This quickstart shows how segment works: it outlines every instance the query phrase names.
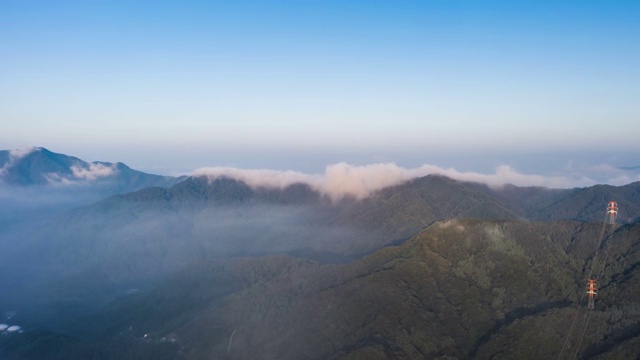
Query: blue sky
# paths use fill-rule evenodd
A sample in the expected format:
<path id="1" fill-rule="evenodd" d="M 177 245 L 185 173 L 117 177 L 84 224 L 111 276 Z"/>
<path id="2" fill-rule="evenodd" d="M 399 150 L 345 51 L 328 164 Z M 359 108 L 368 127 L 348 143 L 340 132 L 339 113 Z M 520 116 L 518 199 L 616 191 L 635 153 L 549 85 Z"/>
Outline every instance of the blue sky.
<path id="1" fill-rule="evenodd" d="M 357 163 L 394 162 L 409 166 L 427 163 L 476 171 L 503 164 L 531 172 L 550 172 L 570 168 L 573 164 L 627 166 L 640 165 L 640 100 L 640 1 L 130 1 L 58 1 L 0 0 L 0 149 L 41 146 L 88 160 L 122 161 L 137 168 L 164 173 L 187 171 L 202 166 L 264 167 L 313 171 L 338 160 Z"/>

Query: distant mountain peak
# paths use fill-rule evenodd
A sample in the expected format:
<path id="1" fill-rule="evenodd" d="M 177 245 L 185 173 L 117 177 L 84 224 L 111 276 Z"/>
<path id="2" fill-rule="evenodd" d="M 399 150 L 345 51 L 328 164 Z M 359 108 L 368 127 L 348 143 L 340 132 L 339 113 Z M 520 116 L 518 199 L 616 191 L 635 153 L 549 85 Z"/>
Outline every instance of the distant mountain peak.
<path id="1" fill-rule="evenodd" d="M 19 186 L 46 185 L 55 184 L 61 185 L 88 184 L 96 182 L 103 183 L 108 180 L 117 189 L 117 193 L 122 192 L 134 191 L 147 186 L 170 186 L 177 182 L 176 178 L 147 174 L 132 169 L 122 163 L 113 163 L 100 161 L 92 162 L 87 162 L 75 157 L 51 151 L 43 147 L 31 147 L 22 149 L 4 150 L 0 151 L 0 184 Z"/>
<path id="2" fill-rule="evenodd" d="M 80 181 L 92 181 L 99 178 L 112 176 L 116 172 L 112 163 L 89 163 L 75 157 L 52 152 L 42 146 L 22 149 L 9 150 L 3 159 L 0 176 L 4 183 L 15 185 L 44 185 L 52 183 L 68 184 Z"/>
<path id="3" fill-rule="evenodd" d="M 9 150 L 11 156 L 15 158 L 21 158 L 30 154 L 34 152 L 47 151 L 49 151 L 42 147 L 28 147 L 26 148 L 22 148 Z"/>

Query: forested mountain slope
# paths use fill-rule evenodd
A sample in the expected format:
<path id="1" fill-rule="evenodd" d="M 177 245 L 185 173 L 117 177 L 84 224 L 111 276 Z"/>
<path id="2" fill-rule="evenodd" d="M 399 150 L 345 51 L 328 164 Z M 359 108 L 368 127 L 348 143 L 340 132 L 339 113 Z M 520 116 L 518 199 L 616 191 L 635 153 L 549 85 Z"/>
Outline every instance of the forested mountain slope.
<path id="1" fill-rule="evenodd" d="M 153 187 L 120 195 L 62 214 L 49 223 L 22 234 L 15 247 L 0 254 L 0 287 L 4 288 L 0 308 L 18 311 L 17 320 L 30 330 L 22 336 L 1 339 L 0 352 L 6 358 L 34 358 L 46 351 L 56 358 L 84 358 L 89 354 L 106 358 L 156 358 L 159 350 L 169 358 L 351 359 L 436 358 L 514 358 L 529 352 L 539 358 L 576 350 L 583 359 L 634 353 L 638 335 L 637 309 L 640 229 L 634 220 L 640 183 L 620 187 L 598 186 L 582 189 L 494 188 L 433 175 L 375 192 L 363 199 L 350 198 L 332 199 L 302 183 L 281 188 L 254 187 L 230 178 L 191 177 L 169 188 Z M 578 312 L 586 279 L 598 265 L 604 268 L 598 274 L 600 293 L 584 336 L 569 328 L 574 319 L 585 319 L 584 307 Z M 609 200 L 619 201 L 621 217 L 616 225 L 602 223 Z"/>
<path id="2" fill-rule="evenodd" d="M 582 359 L 634 358 L 640 355 L 637 345 L 640 340 L 640 317 L 637 310 L 640 285 L 640 223 L 619 226 L 569 221 L 549 222 L 468 220 L 458 219 L 436 222 L 401 245 L 386 247 L 358 260 L 342 264 L 326 264 L 280 255 L 218 259 L 198 259 L 151 291 L 133 294 L 70 326 L 69 330 L 78 343 L 97 352 L 106 352 L 102 349 L 135 340 L 144 355 L 163 347 L 178 359 L 248 359 L 419 359 L 423 358 L 468 359 L 558 358 L 570 358 L 575 355 Z M 587 310 L 583 295 L 588 274 L 597 275 L 600 289 L 593 310 Z M 176 340 L 167 349 L 167 338 Z"/>

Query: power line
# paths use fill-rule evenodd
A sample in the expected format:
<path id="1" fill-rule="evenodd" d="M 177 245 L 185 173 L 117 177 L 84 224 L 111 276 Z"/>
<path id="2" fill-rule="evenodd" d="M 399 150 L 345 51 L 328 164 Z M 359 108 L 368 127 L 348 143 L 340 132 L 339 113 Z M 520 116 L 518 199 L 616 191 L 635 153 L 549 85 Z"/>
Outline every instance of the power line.
<path id="1" fill-rule="evenodd" d="M 579 333 L 577 345 L 573 354 L 570 359 L 576 358 L 580 350 L 582 342 L 588 326 L 591 315 L 591 311 L 595 308 L 595 297 L 597 293 L 597 287 L 596 280 L 600 279 L 608 259 L 610 245 L 613 239 L 613 235 L 615 228 L 615 223 L 618 212 L 617 203 L 611 200 L 607 206 L 607 210 L 601 230 L 599 239 L 587 278 L 587 291 L 583 292 L 578 304 L 578 308 L 574 317 L 572 323 L 563 343 L 561 350 L 558 356 L 558 360 L 560 360 L 569 346 L 569 341 L 572 335 L 578 320 L 585 296 L 589 296 L 589 312 L 583 325 Z M 597 271 L 599 254 L 602 244 L 605 240 L 605 231 L 608 224 L 613 225 L 611 228 L 611 233 L 607 236 L 609 240 L 605 246 L 605 255 L 599 271 Z M 593 278 L 594 270 L 598 276 Z"/>

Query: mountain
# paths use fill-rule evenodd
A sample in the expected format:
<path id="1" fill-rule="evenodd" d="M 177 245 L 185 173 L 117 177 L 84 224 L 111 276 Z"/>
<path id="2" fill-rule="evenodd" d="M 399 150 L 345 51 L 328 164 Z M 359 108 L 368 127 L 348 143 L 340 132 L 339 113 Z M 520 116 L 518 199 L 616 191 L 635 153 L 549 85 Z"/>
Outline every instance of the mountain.
<path id="1" fill-rule="evenodd" d="M 436 222 L 401 244 L 384 248 L 352 262 L 341 264 L 327 264 L 281 255 L 213 259 L 199 258 L 149 291 L 135 292 L 68 326 L 68 337 L 62 338 L 47 334 L 40 335 L 51 340 L 29 349 L 21 348 L 23 358 L 33 358 L 37 351 L 58 350 L 61 358 L 78 358 L 78 354 L 103 354 L 114 349 L 138 349 L 133 352 L 120 352 L 120 358 L 151 358 L 162 348 L 168 358 L 183 359 L 424 359 L 471 359 L 556 358 L 563 353 L 569 358 L 597 359 L 636 358 L 640 355 L 640 319 L 637 309 L 640 286 L 640 243 L 637 236 L 640 224 L 619 226 L 572 221 L 545 222 L 456 219 Z M 594 310 L 587 310 L 583 293 L 586 279 L 591 274 L 598 276 L 599 290 Z M 10 338 L 0 339 L 0 355 L 10 358 L 11 352 L 1 351 L 14 343 Z"/>
<path id="2" fill-rule="evenodd" d="M 120 194 L 53 216 L 48 222 L 10 233 L 0 255 L 0 313 L 10 310 L 29 333 L 23 337 L 0 337 L 0 349 L 17 349 L 0 353 L 3 358 L 36 358 L 39 351 L 71 358 L 95 357 L 110 358 L 158 358 L 158 350 L 169 358 L 374 358 L 500 357 L 527 346 L 521 335 L 547 331 L 541 326 L 547 318 L 566 332 L 589 270 L 600 252 L 610 258 L 601 282 L 603 293 L 609 292 L 603 313 L 593 313 L 594 319 L 610 319 L 608 324 L 591 337 L 596 346 L 579 350 L 592 357 L 626 353 L 637 341 L 632 298 L 637 298 L 639 184 L 568 189 L 504 186 L 498 188 L 431 175 L 378 191 L 363 199 L 345 197 L 336 201 L 303 183 L 282 187 L 258 187 L 227 177 L 190 177 L 168 187 L 154 186 Z M 606 203 L 619 201 L 621 226 L 602 240 Z M 547 338 L 552 350 L 563 345 Z M 84 174 L 78 168 L 70 174 Z"/>
<path id="3" fill-rule="evenodd" d="M 128 192 L 151 186 L 170 186 L 181 180 L 171 177 L 148 174 L 134 170 L 121 163 L 97 162 L 86 162 L 75 157 L 52 152 L 42 147 L 33 148 L 19 151 L 0 150 L 0 183 L 6 185 L 28 186 L 56 184 L 60 185 L 99 184 L 108 187 L 112 194 Z"/>
<path id="4" fill-rule="evenodd" d="M 519 187 L 510 185 L 494 188 L 478 183 L 466 183 L 473 189 L 484 193 L 496 199 L 499 203 L 515 212 L 519 217 L 532 220 L 549 221 L 562 219 L 584 221 L 603 221 L 605 217 L 604 208 L 609 201 L 617 201 L 621 210 L 618 215 L 618 222 L 632 222 L 640 216 L 640 182 L 635 182 L 623 186 L 597 185 L 583 188 L 563 189 L 552 189 L 541 187 Z"/>
<path id="5" fill-rule="evenodd" d="M 152 187 L 120 195 L 62 214 L 45 224 L 12 236 L 22 240 L 12 242 L 0 256 L 0 287 L 17 295 L 4 298 L 9 303 L 25 303 L 24 298 L 39 298 L 38 294 L 50 288 L 70 289 L 68 285 L 78 281 L 100 284 L 100 289 L 85 285 L 84 291 L 71 290 L 74 300 L 86 305 L 73 307 L 80 312 L 109 300 L 129 288 L 150 286 L 182 268 L 198 257 L 251 256 L 281 253 L 326 262 L 342 262 L 355 259 L 389 245 L 399 244 L 433 223 L 445 219 L 479 219 L 588 220 L 597 207 L 601 216 L 610 196 L 628 195 L 631 205 L 640 203 L 636 198 L 640 182 L 621 187 L 596 186 L 591 188 L 562 190 L 508 187 L 496 189 L 477 184 L 460 182 L 443 176 L 431 175 L 396 186 L 384 189 L 363 200 L 349 199 L 334 201 L 303 184 L 297 184 L 282 188 L 252 188 L 242 181 L 226 178 L 191 177 L 168 188 Z M 55 291 L 57 298 L 70 298 L 65 291 Z"/>
<path id="6" fill-rule="evenodd" d="M 620 187 L 600 186 L 578 189 L 521 188 L 513 186 L 491 188 L 480 184 L 459 182 L 443 176 L 429 175 L 397 186 L 386 188 L 362 200 L 346 198 L 335 202 L 304 184 L 296 184 L 283 188 L 251 187 L 242 181 L 226 178 L 191 177 L 168 188 L 150 187 L 130 193 L 114 196 L 89 206 L 82 207 L 59 216 L 46 224 L 19 235 L 22 239 L 16 249 L 0 254 L 0 269 L 15 266 L 34 277 L 24 283 L 34 286 L 40 282 L 49 282 L 89 270 L 107 275 L 115 284 L 153 280 L 180 269 L 196 256 L 229 256 L 283 253 L 325 261 L 344 261 L 356 258 L 386 246 L 402 242 L 436 221 L 455 218 L 552 221 L 557 220 L 600 221 L 604 218 L 604 208 L 610 199 L 619 199 L 621 214 L 640 213 L 640 182 Z M 7 279 L 14 285 L 18 280 L 12 276 Z M 7 278 L 0 274 L 0 287 Z"/>
<path id="7" fill-rule="evenodd" d="M 33 287 L 87 271 L 104 273 L 115 283 L 123 284 L 160 278 L 183 267 L 193 258 L 199 256 L 252 255 L 275 253 L 285 253 L 330 261 L 345 261 L 376 250 L 383 246 L 407 239 L 424 227 L 437 220 L 463 215 L 480 218 L 515 218 L 511 211 L 483 193 L 474 191 L 451 179 L 439 176 L 428 176 L 404 185 L 384 190 L 367 200 L 344 199 L 336 203 L 300 183 L 282 189 L 252 188 L 240 181 L 224 178 L 212 180 L 200 177 L 192 177 L 169 188 L 147 188 L 131 193 L 111 197 L 98 203 L 68 212 L 23 235 L 17 249 L 0 255 L 0 269 L 11 268 L 28 277 L 29 281 L 0 272 L 0 287 L 8 282 L 15 291 L 18 282 Z"/>
<path id="8" fill-rule="evenodd" d="M 577 312 L 581 331 L 588 310 L 579 307 L 586 278 L 594 267 L 601 289 L 582 347 L 576 352 L 583 357 L 606 357 L 631 351 L 632 359 L 640 354 L 634 344 L 640 343 L 640 318 L 635 310 L 640 282 L 638 224 L 605 231 L 607 237 L 602 249 L 610 255 L 608 261 L 602 254 L 597 258 L 602 225 L 572 222 L 542 223 L 515 221 L 456 220 L 436 223 L 398 247 L 389 247 L 349 264 L 339 265 L 306 265 L 292 259 L 285 265 L 276 266 L 282 261 L 272 262 L 274 275 L 250 281 L 246 288 L 228 298 L 225 304 L 214 309 L 208 308 L 176 332 L 194 342 L 203 341 L 204 334 L 196 330 L 210 322 L 226 328 L 226 334 L 215 341 L 209 341 L 204 352 L 216 354 L 218 358 L 311 359 L 489 358 L 544 358 L 558 355 L 566 338 L 573 352 L 579 341 L 578 333 L 570 330 L 571 320 Z M 256 260 L 260 265 L 245 270 L 248 274 L 264 272 L 256 269 L 269 268 L 265 260 Z"/>
<path id="9" fill-rule="evenodd" d="M 44 148 L 31 148 L 23 150 L 0 150 L 0 202 L 4 206 L 0 206 L 0 244 L 5 246 L 7 239 L 20 235 L 11 235 L 20 228 L 37 228 L 44 221 L 63 211 L 84 205 L 90 204 L 115 194 L 126 193 L 152 186 L 169 187 L 181 181 L 186 177 L 173 177 L 148 174 L 132 169 L 121 163 L 95 162 L 86 162 L 75 157 L 52 152 Z"/>

